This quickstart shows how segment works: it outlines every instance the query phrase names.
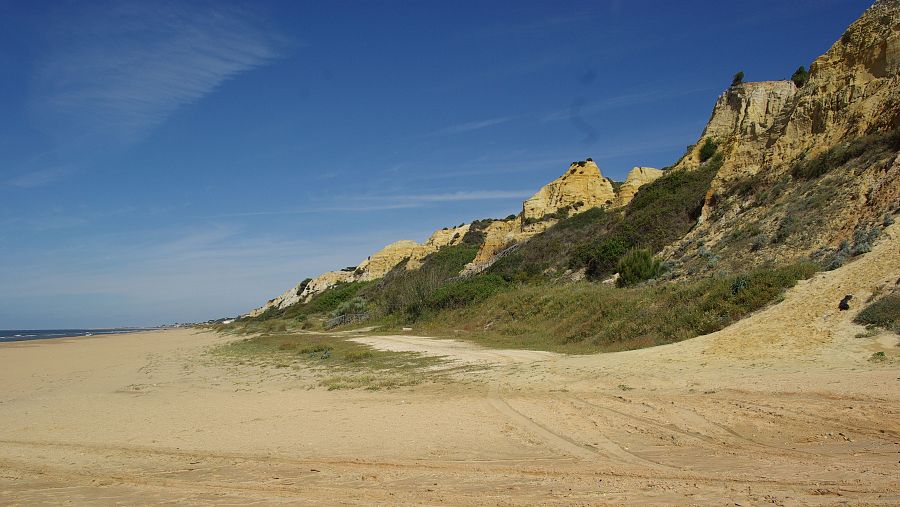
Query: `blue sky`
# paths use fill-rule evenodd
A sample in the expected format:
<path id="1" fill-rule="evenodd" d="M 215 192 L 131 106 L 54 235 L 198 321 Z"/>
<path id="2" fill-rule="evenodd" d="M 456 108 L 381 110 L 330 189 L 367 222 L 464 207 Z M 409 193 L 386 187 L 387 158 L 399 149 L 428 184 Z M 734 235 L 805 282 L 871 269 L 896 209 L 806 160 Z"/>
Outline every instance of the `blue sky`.
<path id="1" fill-rule="evenodd" d="M 519 212 L 522 199 L 562 173 L 570 161 L 593 156 L 606 176 L 619 180 L 635 165 L 662 167 L 673 163 L 702 130 L 715 100 L 737 70 L 745 70 L 747 80 L 783 79 L 825 51 L 870 3 L 865 1 L 648 2 L 634 1 L 556 2 L 443 1 L 277 2 L 0 1 L 0 328 L 140 325 L 202 320 L 244 312 L 310 275 L 356 263 L 385 244 L 400 239 L 424 240 L 434 228 Z"/>

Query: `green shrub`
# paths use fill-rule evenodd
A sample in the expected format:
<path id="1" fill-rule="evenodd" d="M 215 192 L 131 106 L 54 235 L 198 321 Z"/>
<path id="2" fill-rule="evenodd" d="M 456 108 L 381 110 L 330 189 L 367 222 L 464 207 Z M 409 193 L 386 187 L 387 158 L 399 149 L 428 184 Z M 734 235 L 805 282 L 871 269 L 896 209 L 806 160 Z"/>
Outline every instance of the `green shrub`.
<path id="1" fill-rule="evenodd" d="M 308 285 L 308 284 L 312 282 L 312 278 L 306 278 L 298 285 L 296 293 L 299 297 L 305 289 Z"/>
<path id="2" fill-rule="evenodd" d="M 454 281 L 440 287 L 429 296 L 427 303 L 430 308 L 437 309 L 460 307 L 480 302 L 497 293 L 506 289 L 511 285 L 504 278 L 498 275 L 481 275 L 475 277 Z"/>
<path id="3" fill-rule="evenodd" d="M 715 155 L 717 148 L 717 143 L 711 138 L 706 138 L 706 139 L 700 149 L 699 153 L 699 157 L 701 162 L 705 162 L 711 158 Z"/>
<path id="4" fill-rule="evenodd" d="M 310 314 L 331 312 L 337 309 L 343 303 L 349 301 L 355 297 L 360 290 L 367 286 L 371 282 L 350 282 L 348 283 L 341 283 L 313 297 L 311 301 L 305 305 L 298 305 L 306 307 L 303 313 Z"/>
<path id="5" fill-rule="evenodd" d="M 798 87 L 796 88 L 802 88 L 806 83 L 808 81 L 809 75 L 807 71 L 804 66 L 800 66 L 793 74 L 791 77 L 791 81 Z"/>
<path id="6" fill-rule="evenodd" d="M 626 288 L 616 288 L 590 282 L 521 284 L 498 292 L 481 302 L 432 314 L 419 325 L 428 332 L 452 334 L 493 346 L 585 353 L 631 349 L 675 342 L 721 329 L 777 300 L 784 290 L 815 273 L 816 267 L 812 262 L 775 269 L 763 269 L 728 277 L 715 277 L 675 284 L 664 283 Z"/>
<path id="7" fill-rule="evenodd" d="M 737 295 L 741 291 L 749 287 L 750 283 L 750 279 L 746 276 L 739 276 L 733 280 L 731 286 L 731 291 L 732 295 Z"/>
<path id="8" fill-rule="evenodd" d="M 366 300 L 358 296 L 347 301 L 340 303 L 336 309 L 330 313 L 332 317 L 336 317 L 351 314 L 358 314 L 366 312 L 368 306 Z"/>
<path id="9" fill-rule="evenodd" d="M 576 253 L 576 261 L 583 264 L 586 268 L 586 274 L 589 279 L 596 280 L 616 270 L 621 258 L 628 252 L 632 245 L 629 239 L 617 236 L 605 238 L 601 243 L 586 245 Z"/>
<path id="10" fill-rule="evenodd" d="M 744 79 L 745 75 L 743 71 L 738 71 L 733 77 L 733 79 L 731 85 L 733 87 L 742 84 Z"/>
<path id="11" fill-rule="evenodd" d="M 477 253 L 478 247 L 466 244 L 444 247 L 426 257 L 419 269 L 407 270 L 405 262 L 399 265 L 379 281 L 366 295 L 376 300 L 380 308 L 387 314 L 403 315 L 408 318 L 416 318 L 428 309 L 428 302 L 434 293 L 458 275 L 465 265 L 472 261 Z"/>
<path id="12" fill-rule="evenodd" d="M 722 155 L 718 154 L 696 170 L 666 172 L 663 177 L 641 187 L 627 207 L 621 220 L 612 227 L 606 237 L 597 242 L 601 244 L 609 238 L 626 246 L 620 255 L 632 247 L 646 248 L 655 253 L 671 242 L 683 237 L 694 225 L 701 212 L 705 195 L 712 180 L 722 163 Z M 589 275 L 593 279 L 598 279 L 613 273 L 618 259 L 610 264 L 601 258 L 594 261 Z"/>
<path id="13" fill-rule="evenodd" d="M 481 220 L 476 220 L 471 223 L 469 229 L 463 237 L 461 243 L 468 245 L 478 246 L 483 244 L 486 235 L 485 230 L 493 221 L 492 219 L 483 219 Z"/>
<path id="14" fill-rule="evenodd" d="M 770 238 L 765 234 L 758 234 L 752 238 L 750 247 L 752 252 L 758 251 L 765 247 L 770 242 Z"/>
<path id="15" fill-rule="evenodd" d="M 896 128 L 890 131 L 863 136 L 852 141 L 839 144 L 812 158 L 802 158 L 795 162 L 791 169 L 791 174 L 794 178 L 807 180 L 818 178 L 831 171 L 844 165 L 854 159 L 867 155 L 876 155 L 885 150 L 900 150 L 900 128 Z"/>
<path id="16" fill-rule="evenodd" d="M 857 314 L 854 320 L 856 323 L 868 326 L 879 327 L 900 334 L 900 294 L 894 293 L 886 295 L 870 304 Z"/>
<path id="17" fill-rule="evenodd" d="M 851 250 L 851 255 L 856 256 L 861 254 L 870 252 L 875 241 L 881 233 L 880 228 L 876 227 L 859 227 L 854 231 L 853 246 Z"/>
<path id="18" fill-rule="evenodd" d="M 649 250 L 645 249 L 633 249 L 626 252 L 619 261 L 617 266 L 619 277 L 616 284 L 621 287 L 630 286 L 643 281 L 655 278 L 660 274 L 661 270 L 660 260 L 655 258 Z"/>

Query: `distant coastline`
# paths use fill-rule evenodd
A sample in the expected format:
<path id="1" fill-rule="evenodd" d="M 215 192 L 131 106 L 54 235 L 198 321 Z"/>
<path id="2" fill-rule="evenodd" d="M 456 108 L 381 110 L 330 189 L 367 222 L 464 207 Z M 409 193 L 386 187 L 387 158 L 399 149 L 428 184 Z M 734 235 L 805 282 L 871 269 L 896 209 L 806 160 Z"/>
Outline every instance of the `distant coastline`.
<path id="1" fill-rule="evenodd" d="M 85 329 L 74 328 L 70 329 L 53 329 L 31 330 L 0 330 L 0 343 L 37 340 L 60 338 L 72 338 L 99 335 L 120 334 L 152 330 L 160 328 L 117 328 Z"/>

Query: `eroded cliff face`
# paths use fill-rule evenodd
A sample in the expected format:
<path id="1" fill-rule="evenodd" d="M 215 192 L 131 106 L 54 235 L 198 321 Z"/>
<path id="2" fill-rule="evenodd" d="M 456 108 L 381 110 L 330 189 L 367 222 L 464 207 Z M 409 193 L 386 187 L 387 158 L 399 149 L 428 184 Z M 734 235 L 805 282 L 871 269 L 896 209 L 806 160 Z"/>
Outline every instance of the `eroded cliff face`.
<path id="1" fill-rule="evenodd" d="M 758 156 L 765 147 L 768 140 L 767 133 L 775 126 L 778 115 L 788 107 L 797 93 L 797 88 L 792 81 L 765 81 L 745 83 L 730 87 L 718 97 L 710 118 L 699 140 L 675 166 L 674 169 L 694 169 L 701 164 L 700 151 L 707 139 L 717 143 L 721 152 L 726 155 L 727 164 L 743 173 L 753 173 L 759 170 L 762 161 Z"/>
<path id="2" fill-rule="evenodd" d="M 812 157 L 842 142 L 860 137 L 873 132 L 889 130 L 900 125 L 900 78 L 900 2 L 883 0 L 877 2 L 860 17 L 830 49 L 811 64 L 808 82 L 799 90 L 791 81 L 771 81 L 747 83 L 729 88 L 718 99 L 708 124 L 697 143 L 675 167 L 691 169 L 699 166 L 699 151 L 706 138 L 717 140 L 725 160 L 713 186 L 721 188 L 721 183 L 754 174 L 762 170 L 779 171 L 801 158 Z"/>
<path id="3" fill-rule="evenodd" d="M 572 163 L 562 176 L 544 186 L 533 196 L 523 202 L 523 215 L 526 221 L 543 219 L 546 215 L 550 215 L 563 208 L 570 207 L 574 212 L 582 211 L 599 206 L 608 206 L 612 204 L 616 197 L 611 181 L 603 177 L 598 166 L 591 159 L 585 161 Z"/>
<path id="4" fill-rule="evenodd" d="M 769 166 L 792 162 L 801 154 L 814 155 L 844 140 L 854 138 L 877 131 L 889 130 L 900 125 L 900 25 L 900 2 L 884 0 L 876 3 L 864 13 L 826 53 L 815 60 L 810 67 L 809 82 L 798 92 L 794 107 L 781 117 L 771 144 L 764 157 Z"/>
<path id="5" fill-rule="evenodd" d="M 418 269 L 422 264 L 424 258 L 433 253 L 446 246 L 452 246 L 460 244 L 470 228 L 470 224 L 465 224 L 461 226 L 437 230 L 421 245 L 410 254 L 406 267 L 408 269 Z M 387 273 L 385 270 L 379 277 Z"/>
<path id="6" fill-rule="evenodd" d="M 811 182 L 802 183 L 791 180 L 791 167 L 833 147 L 873 133 L 888 131 L 900 127 L 900 1 L 879 0 L 823 55 L 811 64 L 808 82 L 799 90 L 791 81 L 750 82 L 730 87 L 717 99 L 710 118 L 699 140 L 671 170 L 693 170 L 701 165 L 700 150 L 707 138 L 716 141 L 722 164 L 709 188 L 698 225 L 683 239 L 662 252 L 665 257 L 683 259 L 703 241 L 707 252 L 725 244 L 734 231 L 746 229 L 757 238 L 770 234 L 779 234 L 797 210 L 818 220 L 805 230 L 805 244 L 781 242 L 770 258 L 780 262 L 810 253 L 803 248 L 842 240 L 858 225 L 894 209 L 900 196 L 900 159 L 889 151 L 877 155 L 881 158 L 857 163 L 850 174 L 827 184 L 841 186 L 834 200 L 820 210 L 801 209 L 791 200 L 804 199 L 819 207 L 812 197 L 828 194 Z M 596 207 L 625 207 L 642 186 L 660 177 L 664 172 L 646 167 L 634 167 L 617 192 L 592 159 L 570 165 L 563 175 L 543 187 L 523 204 L 522 213 L 513 219 L 492 221 L 483 231 L 484 241 L 474 261 L 464 271 L 474 274 L 494 262 L 500 253 L 551 227 L 562 215 L 568 216 Z M 257 314 L 271 307 L 283 308 L 308 298 L 340 282 L 378 279 L 405 260 L 407 269 L 418 269 L 425 256 L 445 246 L 458 244 L 471 226 L 438 230 L 423 244 L 404 240 L 390 245 L 363 261 L 355 270 L 324 273 L 308 283 L 300 284 L 250 314 Z M 733 193 L 738 184 L 749 188 L 749 193 Z"/>
<path id="7" fill-rule="evenodd" d="M 900 2 L 880 0 L 869 9 L 826 52 L 811 64 L 808 81 L 799 89 L 790 81 L 748 83 L 730 88 L 717 100 L 709 122 L 697 144 L 676 165 L 674 170 L 691 170 L 699 166 L 699 151 L 706 138 L 716 139 L 723 162 L 707 193 L 698 225 L 688 236 L 665 250 L 666 257 L 685 259 L 687 245 L 703 243 L 706 254 L 732 259 L 746 267 L 767 259 L 783 263 L 806 258 L 846 241 L 852 242 L 859 229 L 873 227 L 898 208 L 900 192 L 900 160 L 886 142 L 875 143 L 845 163 L 838 163 L 817 177 L 797 177 L 796 168 L 830 150 L 837 150 L 892 131 L 900 126 Z"/>
<path id="8" fill-rule="evenodd" d="M 370 256 L 353 269 L 328 272 L 322 274 L 307 282 L 302 282 L 258 308 L 246 314 L 251 317 L 259 315 L 271 308 L 282 309 L 300 302 L 306 302 L 313 296 L 340 283 L 375 280 L 382 277 L 403 261 L 407 261 L 406 269 L 417 269 L 425 257 L 443 247 L 459 244 L 469 229 L 469 223 L 462 226 L 437 230 L 422 244 L 409 240 L 402 240 L 392 243 Z"/>
<path id="9" fill-rule="evenodd" d="M 635 167 L 628 174 L 625 181 L 616 192 L 611 181 L 603 176 L 596 163 L 589 159 L 582 162 L 575 162 L 557 179 L 541 188 L 535 195 L 523 202 L 523 212 L 514 219 L 494 222 L 484 230 L 485 238 L 475 259 L 464 269 L 463 274 L 472 274 L 480 272 L 489 267 L 496 260 L 496 256 L 513 245 L 525 241 L 549 228 L 558 221 L 557 211 L 565 210 L 568 217 L 596 207 L 616 208 L 627 205 L 642 185 L 652 182 L 664 174 L 662 170 L 648 167 Z"/>
<path id="10" fill-rule="evenodd" d="M 536 194 L 523 203 L 523 212 L 514 218 L 506 220 L 494 220 L 482 230 L 484 239 L 474 260 L 462 272 L 468 274 L 480 272 L 494 262 L 496 255 L 515 243 L 520 243 L 545 230 L 558 221 L 555 215 L 558 210 L 566 210 L 567 215 L 583 212 L 595 207 L 616 207 L 626 205 L 642 185 L 653 181 L 664 173 L 660 170 L 647 167 L 634 167 L 617 193 L 609 179 L 603 177 L 598 166 L 591 160 L 574 163 L 557 179 L 541 188 Z M 308 301 L 312 296 L 340 283 L 375 280 L 382 277 L 402 262 L 406 261 L 406 269 L 419 269 L 425 257 L 441 248 L 460 244 L 472 225 L 465 225 L 437 230 L 422 244 L 409 240 L 402 240 L 391 244 L 362 261 L 354 270 L 326 272 L 305 284 L 301 283 L 270 301 L 265 305 L 250 312 L 247 316 L 256 316 L 271 308 L 281 309 L 294 304 Z"/>
<path id="11" fill-rule="evenodd" d="M 513 219 L 507 220 L 498 220 L 494 221 L 484 229 L 484 239 L 474 260 L 464 268 L 462 273 L 466 275 L 477 273 L 482 271 L 491 265 L 497 254 L 513 244 L 526 240 L 536 233 L 523 230 L 521 215 Z"/>

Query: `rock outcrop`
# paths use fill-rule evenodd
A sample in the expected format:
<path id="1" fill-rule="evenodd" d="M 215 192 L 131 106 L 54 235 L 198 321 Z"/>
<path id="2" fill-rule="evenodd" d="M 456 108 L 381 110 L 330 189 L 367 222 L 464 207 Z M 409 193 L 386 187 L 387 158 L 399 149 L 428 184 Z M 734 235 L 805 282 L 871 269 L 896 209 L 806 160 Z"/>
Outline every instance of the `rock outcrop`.
<path id="1" fill-rule="evenodd" d="M 664 174 L 663 170 L 647 167 L 634 167 L 628 174 L 625 180 L 619 188 L 613 203 L 613 207 L 621 207 L 627 205 L 633 198 L 641 186 L 654 181 Z"/>
<path id="2" fill-rule="evenodd" d="M 401 240 L 390 244 L 370 256 L 359 265 L 356 270 L 357 275 L 355 280 L 362 281 L 369 281 L 382 277 L 394 267 L 402 261 L 411 257 L 423 245 L 411 240 Z"/>
<path id="3" fill-rule="evenodd" d="M 463 275 L 475 274 L 482 271 L 491 265 L 497 254 L 512 244 L 526 240 L 535 234 L 523 229 L 521 215 L 509 220 L 495 220 L 484 229 L 484 239 L 474 260 L 463 269 Z"/>
<path id="4" fill-rule="evenodd" d="M 781 117 L 776 134 L 771 141 L 771 149 L 763 156 L 770 165 L 792 161 L 802 154 L 814 155 L 846 139 L 851 139 L 877 131 L 883 131 L 900 126 L 900 15 L 900 4 L 894 0 L 880 0 L 863 14 L 826 53 L 815 60 L 810 67 L 809 81 L 799 91 L 794 105 L 789 112 Z"/>
<path id="5" fill-rule="evenodd" d="M 722 163 L 707 192 L 698 225 L 690 234 L 664 252 L 664 256 L 684 257 L 684 246 L 702 238 L 708 253 L 729 244 L 729 231 L 752 230 L 756 239 L 750 255 L 731 255 L 746 267 L 765 257 L 761 252 L 769 248 L 780 262 L 804 258 L 852 238 L 855 230 L 878 222 L 896 209 L 900 190 L 900 159 L 882 144 L 871 149 L 838 171 L 844 162 L 826 161 L 817 163 L 834 164 L 812 179 L 796 175 L 795 169 L 831 149 L 839 151 L 864 138 L 872 139 L 900 128 L 900 1 L 878 0 L 831 47 L 811 64 L 808 81 L 799 88 L 790 81 L 747 83 L 729 88 L 717 101 L 709 121 L 696 145 L 674 166 L 673 170 L 690 170 L 700 166 L 699 151 L 706 139 L 716 139 Z"/>
<path id="6" fill-rule="evenodd" d="M 896 1 L 879 0 L 860 17 L 827 52 L 811 63 L 808 82 L 799 90 L 791 81 L 771 81 L 747 83 L 731 87 L 720 96 L 716 103 L 709 121 L 698 142 L 676 165 L 676 169 L 691 169 L 699 166 L 699 151 L 706 138 L 717 140 L 725 160 L 713 187 L 720 187 L 723 182 L 753 174 L 768 168 L 783 168 L 801 158 L 813 156 L 844 141 L 900 126 L 900 19 L 900 7 Z"/>
<path id="7" fill-rule="evenodd" d="M 764 148 L 767 138 L 765 134 L 775 125 L 777 116 L 789 105 L 797 93 L 797 89 L 793 82 L 785 80 L 743 83 L 729 88 L 718 97 L 710 118 L 699 140 L 676 165 L 676 169 L 688 168 L 692 169 L 700 166 L 700 151 L 707 139 L 716 142 L 723 153 L 745 172 L 754 172 L 759 169 L 761 161 L 756 156 Z"/>
<path id="8" fill-rule="evenodd" d="M 447 228 L 435 231 L 427 240 L 410 254 L 406 267 L 408 269 L 416 269 L 420 267 L 424 258 L 442 248 L 446 246 L 452 246 L 461 243 L 466 234 L 470 228 L 470 224 L 465 224 L 457 227 Z"/>
<path id="9" fill-rule="evenodd" d="M 612 204 L 616 197 L 611 181 L 602 176 L 599 167 L 589 158 L 588 160 L 572 163 L 563 175 L 543 187 L 533 196 L 523 203 L 523 217 L 526 222 L 542 220 L 545 216 L 553 214 L 564 207 L 576 212 L 599 206 L 608 206 Z"/>
<path id="10" fill-rule="evenodd" d="M 651 182 L 662 175 L 662 171 L 646 167 L 635 167 L 629 174 L 617 194 L 610 179 L 603 177 L 596 163 L 589 159 L 571 164 L 562 176 L 541 188 L 536 194 L 523 203 L 523 213 L 509 220 L 495 220 L 483 228 L 483 242 L 474 260 L 463 270 L 465 274 L 477 273 L 491 265 L 496 255 L 513 244 L 522 242 L 552 226 L 558 219 L 557 212 L 564 209 L 567 216 L 586 211 L 595 207 L 614 207 L 627 205 L 641 185 Z M 402 262 L 406 261 L 406 269 L 419 269 L 425 257 L 441 248 L 459 244 L 470 229 L 471 223 L 456 227 L 437 230 L 422 244 L 409 240 L 403 240 L 390 244 L 361 262 L 355 269 L 324 273 L 306 283 L 301 283 L 270 301 L 265 305 L 250 312 L 247 316 L 256 316 L 271 308 L 281 309 L 299 302 L 306 302 L 313 296 L 337 284 L 356 281 L 371 281 L 382 277 Z"/>
<path id="11" fill-rule="evenodd" d="M 462 226 L 437 230 L 422 244 L 409 240 L 400 240 L 385 247 L 363 261 L 353 269 L 349 269 L 324 273 L 308 281 L 301 282 L 261 307 L 253 310 L 246 315 L 251 317 L 256 316 L 271 308 L 282 309 L 300 302 L 306 302 L 313 296 L 340 283 L 375 280 L 382 277 L 402 262 L 407 261 L 406 269 L 417 269 L 425 257 L 443 247 L 459 244 L 469 229 L 469 223 Z"/>

